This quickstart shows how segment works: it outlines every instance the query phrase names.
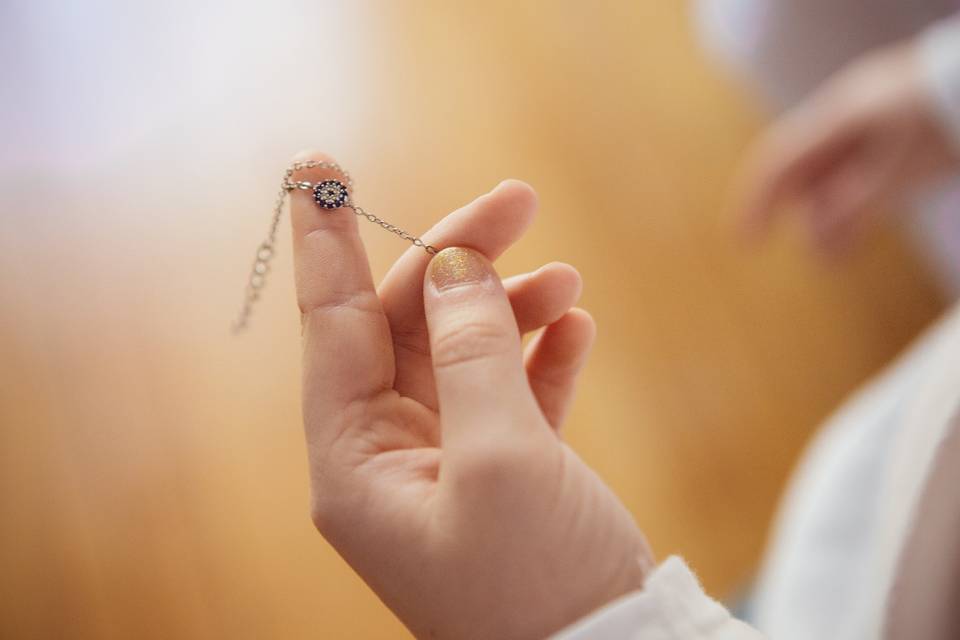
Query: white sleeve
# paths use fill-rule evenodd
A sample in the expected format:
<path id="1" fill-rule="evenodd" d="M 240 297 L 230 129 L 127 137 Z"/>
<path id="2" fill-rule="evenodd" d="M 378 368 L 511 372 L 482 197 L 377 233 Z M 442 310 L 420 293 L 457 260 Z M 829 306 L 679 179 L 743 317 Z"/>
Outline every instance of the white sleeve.
<path id="1" fill-rule="evenodd" d="M 930 92 L 947 134 L 952 140 L 955 148 L 960 152 L 960 14 L 940 22 L 931 27 L 921 35 L 919 46 L 920 63 L 925 82 Z"/>
<path id="2" fill-rule="evenodd" d="M 724 607 L 707 596 L 702 590 L 696 577 L 679 557 L 673 556 L 665 561 L 649 576 L 643 589 L 617 600 L 555 635 L 551 640 L 763 640 L 758 632 L 732 617 Z"/>

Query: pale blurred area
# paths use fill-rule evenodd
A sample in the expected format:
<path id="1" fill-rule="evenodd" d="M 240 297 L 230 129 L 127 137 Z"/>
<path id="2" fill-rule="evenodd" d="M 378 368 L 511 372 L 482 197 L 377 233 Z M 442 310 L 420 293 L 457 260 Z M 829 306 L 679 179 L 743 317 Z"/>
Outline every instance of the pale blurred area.
<path id="1" fill-rule="evenodd" d="M 0 206 L 0 638 L 403 638 L 403 628 L 312 528 L 307 511 L 306 466 L 299 412 L 299 320 L 295 309 L 287 226 L 274 271 L 248 333 L 238 339 L 229 333 L 253 252 L 266 230 L 282 170 L 300 147 L 323 148 L 353 172 L 362 206 L 416 233 L 507 176 L 528 180 L 541 194 L 541 215 L 529 235 L 497 264 L 505 275 L 558 259 L 576 265 L 586 281 L 582 305 L 595 315 L 601 332 L 567 431 L 568 439 L 624 499 L 661 557 L 681 552 L 716 596 L 730 595 L 747 583 L 760 557 L 770 517 L 792 464 L 813 428 L 843 397 L 902 348 L 944 306 L 935 286 L 896 229 L 881 230 L 845 264 L 821 265 L 788 224 L 770 245 L 753 251 L 738 241 L 727 205 L 730 180 L 761 119 L 699 48 L 687 4 L 678 0 L 601 3 L 301 2 L 227 3 L 18 2 L 0 4 Z M 397 239 L 368 224 L 362 230 L 378 278 L 406 247 Z"/>

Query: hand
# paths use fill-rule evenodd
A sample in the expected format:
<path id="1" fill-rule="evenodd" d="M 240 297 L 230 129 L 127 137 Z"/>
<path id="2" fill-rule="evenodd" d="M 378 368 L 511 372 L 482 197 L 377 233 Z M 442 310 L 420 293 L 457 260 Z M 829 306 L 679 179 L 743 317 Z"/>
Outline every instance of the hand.
<path id="1" fill-rule="evenodd" d="M 445 249 L 432 259 L 420 249 L 411 248 L 398 260 L 376 292 L 352 212 L 318 210 L 305 191 L 292 192 L 292 213 L 298 298 L 303 320 L 303 407 L 311 472 L 313 521 L 324 536 L 418 638 L 542 638 L 622 594 L 640 588 L 653 559 L 630 514 L 603 483 L 560 439 L 558 432 L 595 330 L 589 314 L 571 307 L 579 293 L 579 276 L 569 267 L 553 264 L 527 275 L 501 282 L 490 263 L 521 235 L 532 219 L 537 198 L 527 185 L 510 180 L 441 221 L 423 240 Z M 543 326 L 545 330 L 523 355 L 520 335 Z M 307 181 L 330 177 L 321 170 L 301 172 Z M 313 153 L 300 159 L 330 159 Z"/>
<path id="2" fill-rule="evenodd" d="M 960 166 L 960 159 L 950 147 L 923 83 L 914 45 L 908 44 L 879 51 L 847 67 L 822 86 L 814 95 L 774 123 L 757 144 L 745 175 L 745 226 L 752 235 L 764 232 L 783 204 L 800 204 L 812 241 L 820 249 L 831 254 L 847 248 L 868 219 L 876 214 L 883 204 Z"/>

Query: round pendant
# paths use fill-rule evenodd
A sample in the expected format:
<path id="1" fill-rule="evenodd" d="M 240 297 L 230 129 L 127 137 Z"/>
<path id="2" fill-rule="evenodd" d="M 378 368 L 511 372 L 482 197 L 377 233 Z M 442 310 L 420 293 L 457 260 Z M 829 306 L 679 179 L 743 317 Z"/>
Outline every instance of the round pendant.
<path id="1" fill-rule="evenodd" d="M 313 191 L 315 202 L 320 206 L 326 209 L 335 209 L 344 206 L 348 199 L 348 194 L 346 186 L 338 180 L 325 180 L 315 185 Z"/>

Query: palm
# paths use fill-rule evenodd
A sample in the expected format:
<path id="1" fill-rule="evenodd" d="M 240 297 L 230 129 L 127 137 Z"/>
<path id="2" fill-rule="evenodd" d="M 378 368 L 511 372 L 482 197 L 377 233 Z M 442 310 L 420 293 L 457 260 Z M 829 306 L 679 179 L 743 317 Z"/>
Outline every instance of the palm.
<path id="1" fill-rule="evenodd" d="M 441 473 L 443 454 L 438 444 L 439 422 L 436 412 L 391 390 L 371 400 L 365 416 L 379 427 L 362 438 L 343 437 L 341 446 L 332 448 L 329 463 L 343 467 L 328 469 L 330 476 L 350 480 L 342 485 L 327 478 L 321 490 L 351 494 L 349 517 L 321 518 L 316 522 L 327 539 L 380 596 L 416 633 L 425 627 L 438 628 L 437 613 L 458 608 L 480 575 L 504 587 L 474 595 L 476 611 L 509 610 L 517 599 L 535 598 L 550 619 L 563 620 L 574 610 L 580 616 L 596 604 L 622 594 L 624 582 L 635 585 L 652 562 L 644 540 L 626 509 L 575 453 L 557 439 L 543 440 L 533 449 L 517 448 L 516 455 L 473 470 L 469 488 L 455 472 L 452 478 Z M 584 573 L 581 564 L 563 562 L 571 550 L 592 549 L 589 560 L 592 575 Z M 402 579 L 382 580 L 383 567 L 390 567 Z M 518 594 L 511 586 L 526 582 L 534 585 L 525 593 Z M 565 585 L 571 592 L 566 598 L 557 598 L 557 584 Z M 459 552 L 443 551 L 451 539 L 459 542 Z M 477 620 L 464 620 L 474 630 L 482 629 Z M 557 611 L 550 611 L 549 596 L 557 603 Z M 452 637 L 463 637 L 463 630 L 455 630 Z M 512 623 L 522 629 L 525 620 Z M 326 507 L 315 513 L 332 513 Z"/>

